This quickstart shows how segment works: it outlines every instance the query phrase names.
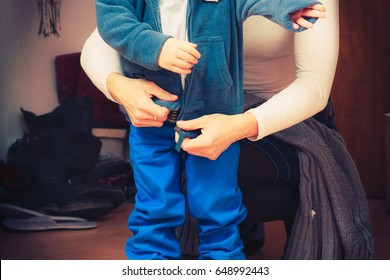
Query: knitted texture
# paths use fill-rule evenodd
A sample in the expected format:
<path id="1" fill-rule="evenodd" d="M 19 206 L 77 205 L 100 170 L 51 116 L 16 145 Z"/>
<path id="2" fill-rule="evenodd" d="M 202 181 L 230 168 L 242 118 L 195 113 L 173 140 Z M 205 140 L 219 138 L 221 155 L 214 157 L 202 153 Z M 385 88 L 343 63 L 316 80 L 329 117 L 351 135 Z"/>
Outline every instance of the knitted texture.
<path id="1" fill-rule="evenodd" d="M 372 228 L 366 196 L 359 174 L 353 160 L 348 152 L 342 137 L 334 130 L 328 128 L 311 118 L 290 128 L 275 134 L 277 138 L 296 147 L 299 153 L 300 161 L 300 205 L 297 214 L 285 257 L 287 259 L 372 259 L 374 252 Z"/>

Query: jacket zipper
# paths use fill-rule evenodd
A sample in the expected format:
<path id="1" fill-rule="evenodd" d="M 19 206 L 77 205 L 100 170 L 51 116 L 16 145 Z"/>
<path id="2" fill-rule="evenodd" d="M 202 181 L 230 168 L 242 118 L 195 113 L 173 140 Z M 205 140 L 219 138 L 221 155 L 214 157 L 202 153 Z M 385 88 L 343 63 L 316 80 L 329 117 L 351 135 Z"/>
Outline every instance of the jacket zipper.
<path id="1" fill-rule="evenodd" d="M 188 90 L 192 81 L 192 73 L 188 75 L 187 75 L 185 79 L 185 84 L 183 89 L 181 92 L 181 108 L 180 112 L 178 116 L 179 121 L 182 117 L 183 113 L 186 109 L 187 105 L 186 102 L 186 98 L 185 98 L 188 93 Z M 187 6 L 186 17 L 186 23 L 187 39 L 190 43 L 192 41 L 191 34 L 191 24 L 190 19 L 192 10 L 191 9 L 192 0 L 188 0 Z"/>

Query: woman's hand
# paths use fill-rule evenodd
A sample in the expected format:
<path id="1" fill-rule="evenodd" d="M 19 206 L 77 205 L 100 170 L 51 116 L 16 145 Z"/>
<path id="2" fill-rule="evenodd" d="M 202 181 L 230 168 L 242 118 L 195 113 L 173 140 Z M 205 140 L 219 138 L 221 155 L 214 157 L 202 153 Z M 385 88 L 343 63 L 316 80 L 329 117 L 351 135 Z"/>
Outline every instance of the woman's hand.
<path id="1" fill-rule="evenodd" d="M 326 10 L 325 6 L 324 6 L 320 4 L 314 4 L 316 5 L 309 6 L 303 9 L 297 11 L 291 14 L 290 15 L 290 20 L 291 18 L 293 24 L 293 28 L 297 30 L 301 27 L 308 28 L 312 28 L 313 24 L 306 19 L 305 18 L 305 17 L 318 18 L 325 18 L 326 14 L 325 12 Z"/>
<path id="2" fill-rule="evenodd" d="M 181 146 L 182 149 L 187 152 L 194 155 L 201 156 L 214 160 L 234 142 L 247 137 L 256 136 L 258 132 L 256 119 L 254 115 L 250 113 L 244 113 L 246 114 L 230 115 L 214 114 L 201 117 L 193 120 L 183 121 L 178 121 L 177 126 L 185 130 L 190 130 L 201 129 L 202 134 L 196 138 L 191 139 L 185 138 Z"/>
<path id="3" fill-rule="evenodd" d="M 137 127 L 151 127 L 149 126 L 161 127 L 166 119 L 169 112 L 167 108 L 158 105 L 153 102 L 152 97 L 155 96 L 160 99 L 170 101 L 176 101 L 177 96 L 169 93 L 158 86 L 154 83 L 143 79 L 130 79 L 118 73 L 110 73 L 107 79 L 107 87 L 111 95 L 116 102 L 124 107 L 133 125 Z"/>

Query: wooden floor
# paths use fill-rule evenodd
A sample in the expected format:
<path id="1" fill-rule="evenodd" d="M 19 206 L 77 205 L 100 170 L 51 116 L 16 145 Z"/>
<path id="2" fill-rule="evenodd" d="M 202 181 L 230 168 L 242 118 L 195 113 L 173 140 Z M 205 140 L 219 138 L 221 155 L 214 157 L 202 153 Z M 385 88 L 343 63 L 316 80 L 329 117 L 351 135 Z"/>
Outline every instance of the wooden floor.
<path id="1" fill-rule="evenodd" d="M 125 260 L 124 245 L 126 239 L 130 236 L 130 232 L 127 228 L 127 218 L 132 208 L 132 204 L 125 203 L 113 212 L 98 221 L 98 227 L 94 229 L 84 230 L 66 230 L 31 232 L 26 232 L 12 231 L 2 228 L 0 231 L 0 260 L 31 260 L 35 259 L 46 260 Z M 373 225 L 376 251 L 375 260 L 390 260 L 390 215 L 386 211 L 385 200 L 375 199 L 369 199 L 369 203 Z M 272 222 L 265 224 L 266 234 L 266 241 L 265 246 L 255 255 L 248 259 L 255 259 L 278 260 L 282 255 L 285 236 L 283 226 L 281 222 Z"/>

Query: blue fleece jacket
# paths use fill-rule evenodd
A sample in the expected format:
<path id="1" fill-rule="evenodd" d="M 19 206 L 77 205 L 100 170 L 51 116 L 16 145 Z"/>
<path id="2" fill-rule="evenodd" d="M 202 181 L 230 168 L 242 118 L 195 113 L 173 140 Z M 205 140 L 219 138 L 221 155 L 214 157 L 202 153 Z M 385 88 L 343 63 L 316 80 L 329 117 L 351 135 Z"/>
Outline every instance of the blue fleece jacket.
<path id="1" fill-rule="evenodd" d="M 243 62 L 242 51 L 243 23 L 246 18 L 253 15 L 262 15 L 295 33 L 288 15 L 297 10 L 320 2 L 313 0 L 218 0 L 214 1 L 196 0 L 189 0 L 187 11 L 187 32 L 189 41 L 197 44 L 197 49 L 202 56 L 192 70 L 191 74 L 187 75 L 184 90 L 182 86 L 180 75 L 160 68 L 157 63 L 162 46 L 170 36 L 162 34 L 159 10 L 158 0 L 96 0 L 97 24 L 99 32 L 104 40 L 121 54 L 123 58 L 122 63 L 124 74 L 129 77 L 138 78 L 144 78 L 154 82 L 164 89 L 178 96 L 182 106 L 179 119 L 187 120 L 214 113 L 233 114 L 241 113 L 243 108 Z M 316 19 L 310 19 L 313 23 Z"/>

